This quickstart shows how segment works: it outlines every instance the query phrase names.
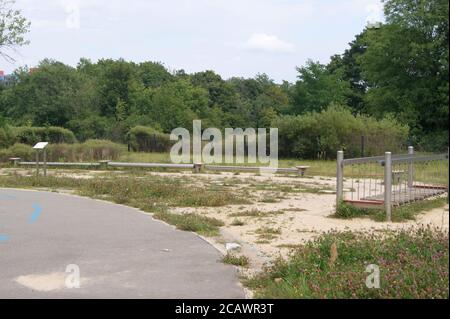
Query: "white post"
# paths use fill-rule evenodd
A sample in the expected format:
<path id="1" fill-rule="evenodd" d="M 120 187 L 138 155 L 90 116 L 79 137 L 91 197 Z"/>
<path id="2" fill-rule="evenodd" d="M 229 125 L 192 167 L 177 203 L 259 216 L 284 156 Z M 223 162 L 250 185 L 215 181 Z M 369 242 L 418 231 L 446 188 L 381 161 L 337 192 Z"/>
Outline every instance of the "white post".
<path id="1" fill-rule="evenodd" d="M 344 152 L 342 151 L 338 151 L 337 156 L 337 170 L 336 191 L 336 208 L 337 208 L 343 198 L 343 168 Z"/>
<path id="2" fill-rule="evenodd" d="M 408 188 L 410 188 L 410 190 L 413 186 L 413 173 L 414 175 L 413 166 L 413 161 L 410 161 L 408 167 Z M 408 149 L 408 154 L 411 156 L 409 157 L 413 157 L 414 153 L 414 148 L 413 146 L 409 146 Z"/>
<path id="3" fill-rule="evenodd" d="M 385 155 L 385 182 L 384 180 L 385 186 L 385 197 L 384 195 L 386 213 L 387 221 L 390 222 L 392 221 L 392 202 L 391 204 L 392 196 L 392 153 L 390 152 L 386 152 Z"/>

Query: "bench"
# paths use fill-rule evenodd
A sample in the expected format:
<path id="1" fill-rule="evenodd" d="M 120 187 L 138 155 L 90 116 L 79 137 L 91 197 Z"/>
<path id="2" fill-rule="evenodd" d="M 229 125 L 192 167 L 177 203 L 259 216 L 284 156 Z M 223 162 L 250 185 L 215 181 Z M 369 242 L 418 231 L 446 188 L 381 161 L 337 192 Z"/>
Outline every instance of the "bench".
<path id="1" fill-rule="evenodd" d="M 296 170 L 297 169 L 299 174 L 303 177 L 308 169 L 311 167 L 309 166 L 296 166 Z"/>
<path id="2" fill-rule="evenodd" d="M 17 157 L 13 157 L 8 159 L 10 160 L 10 161 L 13 166 L 16 167 L 18 163 L 18 162 L 22 159 Z"/>
<path id="3" fill-rule="evenodd" d="M 401 178 L 405 173 L 405 171 L 403 170 L 393 170 L 392 173 L 392 177 L 393 181 L 398 182 L 396 183 L 400 183 Z"/>

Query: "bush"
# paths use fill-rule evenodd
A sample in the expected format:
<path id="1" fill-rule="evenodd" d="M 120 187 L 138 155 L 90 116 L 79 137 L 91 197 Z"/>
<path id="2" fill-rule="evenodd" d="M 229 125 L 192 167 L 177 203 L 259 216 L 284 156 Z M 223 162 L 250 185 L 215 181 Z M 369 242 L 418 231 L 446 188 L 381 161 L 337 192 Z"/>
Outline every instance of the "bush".
<path id="1" fill-rule="evenodd" d="M 1 149 L 0 152 L 0 162 L 8 162 L 10 158 L 14 157 L 18 157 L 25 161 L 30 161 L 35 159 L 35 152 L 32 148 L 31 146 L 17 143 L 10 147 L 5 149 Z"/>
<path id="2" fill-rule="evenodd" d="M 143 126 L 136 126 L 129 131 L 129 139 L 131 147 L 134 151 L 145 152 L 168 152 L 174 143 L 170 140 L 170 135 L 162 133 L 152 128 Z"/>
<path id="3" fill-rule="evenodd" d="M 75 151 L 78 157 L 78 161 L 103 160 L 117 160 L 122 153 L 126 151 L 126 147 L 120 144 L 115 143 L 107 140 L 88 140 L 81 144 L 75 145 Z"/>
<path id="4" fill-rule="evenodd" d="M 271 126 L 279 128 L 279 152 L 281 156 L 307 158 L 335 158 L 337 150 L 344 150 L 348 157 L 361 156 L 361 136 L 365 136 L 366 141 L 365 148 L 365 156 L 380 155 L 387 151 L 399 152 L 405 144 L 409 131 L 408 127 L 398 124 L 395 120 L 387 118 L 379 121 L 373 118 L 365 116 L 354 116 L 348 109 L 337 106 L 331 106 L 326 110 L 320 113 L 310 113 L 300 116 L 286 116 L 276 119 Z"/>
<path id="5" fill-rule="evenodd" d="M 16 142 L 24 144 L 33 145 L 40 141 L 44 141 L 48 142 L 52 144 L 65 143 L 76 143 L 76 138 L 72 131 L 64 128 L 58 127 L 14 127 L 13 130 Z"/>
<path id="6" fill-rule="evenodd" d="M 15 137 L 12 130 L 9 126 L 6 125 L 2 126 L 4 127 L 0 126 L 0 148 L 5 148 L 10 146 L 14 144 L 15 140 Z"/>
<path id="7" fill-rule="evenodd" d="M 446 131 L 441 131 L 430 133 L 419 138 L 417 150 L 421 151 L 430 152 L 447 152 L 449 145 L 449 134 L 448 130 Z"/>

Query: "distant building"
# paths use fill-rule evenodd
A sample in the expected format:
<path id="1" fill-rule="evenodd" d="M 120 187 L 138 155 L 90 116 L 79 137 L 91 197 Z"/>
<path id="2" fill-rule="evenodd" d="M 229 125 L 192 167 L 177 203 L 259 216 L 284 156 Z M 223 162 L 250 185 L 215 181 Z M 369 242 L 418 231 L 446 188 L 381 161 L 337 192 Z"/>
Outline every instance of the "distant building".
<path id="1" fill-rule="evenodd" d="M 16 75 L 12 74 L 5 74 L 4 70 L 0 70 L 0 84 L 4 86 L 11 85 L 9 84 L 14 83 L 17 78 Z M 30 68 L 28 72 L 30 74 L 31 74 L 38 70 L 38 68 Z"/>

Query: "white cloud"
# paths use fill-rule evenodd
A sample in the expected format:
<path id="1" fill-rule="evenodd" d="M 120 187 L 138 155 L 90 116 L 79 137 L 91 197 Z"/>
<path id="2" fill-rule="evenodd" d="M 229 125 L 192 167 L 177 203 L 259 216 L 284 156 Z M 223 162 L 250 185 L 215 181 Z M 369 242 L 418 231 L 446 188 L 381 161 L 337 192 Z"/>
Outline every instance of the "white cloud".
<path id="1" fill-rule="evenodd" d="M 274 35 L 270 35 L 263 33 L 258 33 L 252 35 L 244 44 L 244 48 L 251 50 L 269 52 L 294 52 L 294 46 L 292 43 L 286 42 L 280 39 Z"/>

